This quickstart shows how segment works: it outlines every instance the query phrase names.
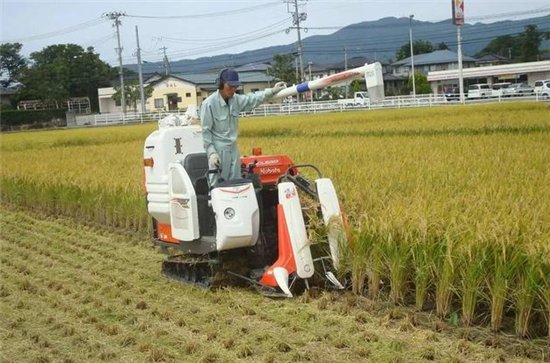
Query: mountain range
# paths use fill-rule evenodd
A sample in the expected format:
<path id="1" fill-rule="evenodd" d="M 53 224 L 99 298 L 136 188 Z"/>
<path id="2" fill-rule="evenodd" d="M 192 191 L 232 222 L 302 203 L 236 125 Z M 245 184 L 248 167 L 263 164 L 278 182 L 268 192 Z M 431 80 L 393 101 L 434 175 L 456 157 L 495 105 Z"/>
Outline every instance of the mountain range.
<path id="1" fill-rule="evenodd" d="M 457 28 L 450 19 L 438 22 L 421 21 L 407 18 L 386 17 L 375 21 L 361 22 L 344 27 L 331 34 L 306 37 L 302 39 L 304 68 L 310 62 L 316 65 L 323 65 L 342 62 L 353 57 L 362 56 L 374 60 L 390 62 L 395 59 L 396 51 L 403 45 L 409 43 L 409 29 L 412 29 L 413 41 L 419 40 L 431 42 L 435 46 L 443 42 L 453 51 L 457 51 Z M 272 46 L 248 51 L 237 54 L 225 54 L 195 59 L 169 60 L 171 73 L 198 73 L 229 66 L 237 66 L 250 63 L 265 63 L 270 62 L 274 54 L 285 54 L 297 52 L 296 42 L 285 45 Z M 483 23 L 465 24 L 461 27 L 462 41 L 462 50 L 464 55 L 473 56 L 480 51 L 493 39 L 499 36 L 508 35 L 514 36 L 522 33 L 526 25 L 536 25 L 539 31 L 550 31 L 550 15 L 526 19 L 501 21 L 487 24 Z M 143 63 L 143 73 L 163 72 L 163 62 Z M 136 72 L 137 64 L 124 66 Z M 542 46 L 548 47 L 548 40 Z"/>

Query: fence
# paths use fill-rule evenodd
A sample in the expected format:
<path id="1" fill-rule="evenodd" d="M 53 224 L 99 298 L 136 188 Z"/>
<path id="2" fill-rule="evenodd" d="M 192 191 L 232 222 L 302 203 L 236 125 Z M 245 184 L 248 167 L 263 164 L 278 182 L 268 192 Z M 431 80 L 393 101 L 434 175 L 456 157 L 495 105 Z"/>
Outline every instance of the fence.
<path id="1" fill-rule="evenodd" d="M 240 116 L 268 116 L 310 113 L 335 112 L 342 112 L 354 110 L 389 109 L 394 109 L 418 107 L 427 107 L 457 104 L 457 102 L 450 101 L 443 95 L 438 95 L 431 94 L 427 95 L 386 97 L 383 101 L 378 102 L 357 103 L 352 99 L 329 101 L 305 102 L 294 103 L 272 104 L 261 105 L 250 112 L 243 112 Z M 140 113 L 115 113 L 81 116 L 75 116 L 76 126 L 96 126 L 133 124 L 159 120 L 170 114 L 179 114 L 185 112 L 182 110 L 177 110 L 168 112 L 164 111 L 160 112 Z M 467 103 L 496 102 L 504 102 L 521 99 L 538 101 L 543 99 L 537 96 L 525 96 L 523 97 L 503 97 L 474 100 L 467 100 Z"/>

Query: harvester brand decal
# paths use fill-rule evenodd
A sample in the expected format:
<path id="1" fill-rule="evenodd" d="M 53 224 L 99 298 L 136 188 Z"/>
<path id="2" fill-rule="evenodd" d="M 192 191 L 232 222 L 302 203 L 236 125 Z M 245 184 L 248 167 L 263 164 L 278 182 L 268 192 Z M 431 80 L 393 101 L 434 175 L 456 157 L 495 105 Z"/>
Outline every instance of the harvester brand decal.
<path id="1" fill-rule="evenodd" d="M 278 164 L 280 163 L 278 159 L 269 159 L 271 160 L 258 161 L 256 165 L 257 166 L 262 166 L 267 165 Z"/>
<path id="2" fill-rule="evenodd" d="M 350 72 L 343 72 L 329 76 L 324 79 L 323 80 L 323 84 L 331 84 L 335 82 L 346 80 L 353 77 L 357 75 L 359 73 L 352 71 L 348 71 Z"/>
<path id="3" fill-rule="evenodd" d="M 181 139 L 182 138 L 174 138 L 175 144 L 175 146 L 174 144 L 176 150 L 175 154 L 183 154 L 182 150 Z"/>
<path id="4" fill-rule="evenodd" d="M 264 175 L 269 174 L 281 174 L 281 169 L 277 167 L 265 167 L 260 169 L 260 174 Z"/>
<path id="5" fill-rule="evenodd" d="M 181 198 L 174 198 L 173 201 L 179 204 L 182 208 L 189 209 L 189 199 Z"/>
<path id="6" fill-rule="evenodd" d="M 295 188 L 291 187 L 288 188 L 284 190 L 284 194 L 286 199 L 291 199 L 296 196 L 296 192 Z"/>

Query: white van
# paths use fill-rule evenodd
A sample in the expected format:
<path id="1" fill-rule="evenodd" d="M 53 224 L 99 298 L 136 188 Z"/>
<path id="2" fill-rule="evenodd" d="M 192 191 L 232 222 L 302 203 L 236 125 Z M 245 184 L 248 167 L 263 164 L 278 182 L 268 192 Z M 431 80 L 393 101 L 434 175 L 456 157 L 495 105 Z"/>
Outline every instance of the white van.
<path id="1" fill-rule="evenodd" d="M 542 93 L 544 86 L 545 83 L 550 83 L 550 79 L 546 79 L 548 80 L 539 80 L 535 82 L 534 87 L 534 93 L 537 95 Z"/>
<path id="2" fill-rule="evenodd" d="M 473 84 L 468 87 L 468 93 L 467 98 L 470 99 L 483 98 L 490 97 L 492 94 L 491 86 L 489 84 L 483 83 L 485 84 Z"/>
<path id="3" fill-rule="evenodd" d="M 501 97 L 506 95 L 507 93 L 507 89 L 511 86 L 511 82 L 503 82 L 499 83 L 496 83 L 492 84 L 492 88 L 491 95 L 493 97 Z"/>

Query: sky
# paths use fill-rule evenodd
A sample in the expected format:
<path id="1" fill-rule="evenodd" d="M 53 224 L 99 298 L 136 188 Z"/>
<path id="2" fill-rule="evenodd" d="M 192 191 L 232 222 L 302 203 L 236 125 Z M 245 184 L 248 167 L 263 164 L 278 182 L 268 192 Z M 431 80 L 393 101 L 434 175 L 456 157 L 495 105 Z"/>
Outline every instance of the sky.
<path id="1" fill-rule="evenodd" d="M 164 51 L 170 60 L 191 59 L 220 54 L 233 54 L 274 45 L 282 45 L 297 42 L 297 29 L 286 31 L 292 24 L 293 1 L 289 10 L 288 0 L 208 0 L 150 1 L 60 0 L 56 1 L 36 0 L 0 0 L 0 42 L 18 42 L 23 44 L 22 55 L 28 57 L 32 52 L 41 50 L 49 45 L 71 43 L 80 45 L 85 49 L 92 45 L 101 59 L 112 65 L 118 64 L 116 29 L 113 21 L 103 14 L 117 12 L 126 14 L 120 18 L 120 32 L 123 63 L 136 63 L 136 25 L 138 28 L 142 60 L 153 62 L 162 60 Z M 441 21 L 451 18 L 451 0 L 400 1 L 382 0 L 299 0 L 299 13 L 307 13 L 307 19 L 300 24 L 308 30 L 301 33 L 303 38 L 314 35 L 330 34 L 347 25 L 365 21 L 372 21 L 387 17 L 408 17 L 413 14 L 416 21 Z M 509 19 L 514 20 L 550 14 L 549 0 L 464 0 L 466 23 L 482 22 L 487 23 Z"/>

